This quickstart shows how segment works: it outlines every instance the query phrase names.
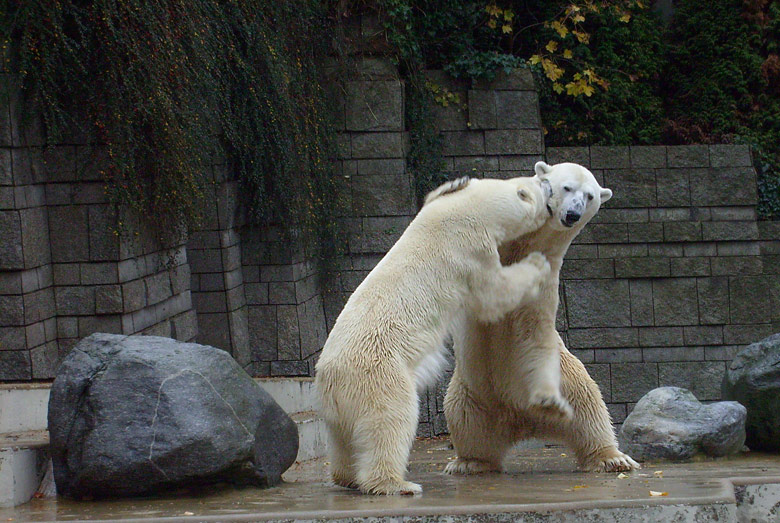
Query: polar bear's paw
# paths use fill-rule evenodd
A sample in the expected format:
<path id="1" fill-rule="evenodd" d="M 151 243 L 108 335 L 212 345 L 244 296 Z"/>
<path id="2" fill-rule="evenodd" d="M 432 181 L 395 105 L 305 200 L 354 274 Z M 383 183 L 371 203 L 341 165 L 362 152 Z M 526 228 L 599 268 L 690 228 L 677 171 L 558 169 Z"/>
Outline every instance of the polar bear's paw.
<path id="1" fill-rule="evenodd" d="M 360 487 L 360 490 L 366 494 L 381 495 L 405 495 L 409 496 L 414 495 L 418 495 L 422 493 L 422 486 L 416 483 L 405 481 L 385 481 L 367 488 Z"/>
<path id="2" fill-rule="evenodd" d="M 494 464 L 486 461 L 471 459 L 457 458 L 447 464 L 444 470 L 445 474 L 453 475 L 458 474 L 467 475 L 494 472 L 499 472 L 501 469 Z"/>
<path id="3" fill-rule="evenodd" d="M 339 475 L 333 474 L 332 476 L 332 480 L 335 485 L 340 486 L 345 488 L 356 489 L 358 488 L 358 485 L 354 479 Z"/>
<path id="4" fill-rule="evenodd" d="M 525 257 L 522 261 L 531 265 L 537 268 L 542 273 L 541 276 L 546 277 L 551 271 L 551 267 L 545 255 L 539 252 L 532 252 Z"/>
<path id="5" fill-rule="evenodd" d="M 594 472 L 620 472 L 629 471 L 642 468 L 640 467 L 642 466 L 626 454 L 621 452 L 616 449 L 612 449 L 608 457 L 602 456 L 598 462 L 590 469 Z"/>
<path id="6" fill-rule="evenodd" d="M 572 408 L 568 401 L 559 395 L 541 393 L 541 391 L 531 395 L 528 402 L 530 407 L 534 409 L 540 409 L 549 414 L 567 419 L 571 419 L 574 413 Z"/>

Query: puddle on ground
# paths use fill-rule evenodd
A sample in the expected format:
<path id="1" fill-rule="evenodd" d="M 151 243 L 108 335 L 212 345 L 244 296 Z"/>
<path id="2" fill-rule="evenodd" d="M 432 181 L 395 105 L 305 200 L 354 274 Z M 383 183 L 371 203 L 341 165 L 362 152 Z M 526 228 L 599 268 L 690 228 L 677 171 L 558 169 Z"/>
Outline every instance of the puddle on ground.
<path id="1" fill-rule="evenodd" d="M 264 519 L 327 516 L 379 515 L 404 513 L 413 515 L 574 508 L 590 505 L 621 506 L 636 504 L 683 502 L 696 503 L 732 500 L 733 491 L 722 479 L 731 477 L 770 478 L 780 482 L 780 456 L 747 453 L 727 460 L 702 460 L 685 464 L 651 463 L 621 479 L 616 473 L 587 473 L 577 471 L 572 454 L 564 447 L 547 447 L 518 450 L 507 464 L 508 473 L 471 476 L 444 476 L 441 471 L 455 454 L 446 440 L 434 439 L 417 441 L 410 462 L 409 479 L 423 485 L 423 495 L 415 497 L 383 497 L 365 496 L 356 491 L 333 486 L 327 482 L 327 463 L 325 459 L 295 465 L 284 474 L 285 483 L 268 489 L 240 488 L 225 485 L 194 491 L 179 491 L 159 497 L 101 501 L 74 501 L 61 498 L 37 499 L 18 507 L 0 510 L 0 521 L 44 521 L 182 518 L 195 520 L 212 517 L 222 519 Z M 650 491 L 667 494 L 663 496 L 651 496 Z M 660 470 L 659 478 L 653 473 Z"/>

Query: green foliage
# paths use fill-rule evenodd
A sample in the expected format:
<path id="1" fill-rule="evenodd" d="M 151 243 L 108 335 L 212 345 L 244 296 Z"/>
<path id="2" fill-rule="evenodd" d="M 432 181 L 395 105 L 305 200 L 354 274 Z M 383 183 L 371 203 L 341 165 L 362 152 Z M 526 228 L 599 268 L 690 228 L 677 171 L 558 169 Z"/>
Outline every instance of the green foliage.
<path id="1" fill-rule="evenodd" d="M 658 143 L 663 127 L 663 107 L 657 86 L 663 70 L 664 44 L 660 23 L 652 12 L 644 9 L 634 10 L 629 22 L 622 21 L 623 12 L 608 9 L 591 12 L 581 24 L 581 30 L 589 35 L 587 43 L 567 35 L 565 47 L 571 51 L 571 60 L 587 73 L 591 71 L 604 85 L 591 91 L 592 95 L 572 96 L 571 89 L 563 91 L 542 77 L 544 72 L 538 68 L 543 123 L 546 133 L 546 143 L 550 145 L 621 145 Z M 518 40 L 517 52 L 528 54 L 553 38 L 556 32 L 552 27 L 524 34 Z M 541 16 L 552 16 L 552 12 L 563 10 L 568 2 L 550 2 L 541 11 Z"/>
<path id="2" fill-rule="evenodd" d="M 18 71 L 28 107 L 42 114 L 49 143 L 61 141 L 63 132 L 79 128 L 109 150 L 105 174 L 109 191 L 116 203 L 137 212 L 165 245 L 176 244 L 198 219 L 214 164 L 217 170 L 226 170 L 242 182 L 250 218 L 257 224 L 283 223 L 313 244 L 326 239 L 333 225 L 333 199 L 329 126 L 316 63 L 327 41 L 325 11 L 317 0 L 297 2 L 266 2 L 262 0 L 61 0 L 57 2 L 33 2 L 8 0 L 1 16 L 4 41 L 10 43 L 13 70 Z"/>
<path id="3" fill-rule="evenodd" d="M 407 158 L 409 169 L 413 177 L 416 198 L 418 205 L 422 205 L 425 195 L 433 189 L 446 181 L 443 165 L 441 136 L 435 127 L 432 112 L 435 102 L 431 90 L 411 83 L 407 90 L 406 111 L 406 118 L 409 125 L 410 141 L 410 147 Z"/>

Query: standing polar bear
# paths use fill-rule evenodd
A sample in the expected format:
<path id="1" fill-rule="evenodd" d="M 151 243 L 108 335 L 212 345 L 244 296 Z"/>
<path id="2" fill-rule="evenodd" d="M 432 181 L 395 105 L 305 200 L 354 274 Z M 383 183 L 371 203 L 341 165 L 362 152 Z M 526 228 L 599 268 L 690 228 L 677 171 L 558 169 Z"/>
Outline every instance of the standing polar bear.
<path id="1" fill-rule="evenodd" d="M 588 374 L 582 363 L 567 350 L 555 328 L 560 268 L 571 241 L 612 195 L 611 190 L 600 187 L 591 172 L 578 164 L 564 163 L 551 166 L 539 161 L 535 166 L 536 177 L 551 187 L 552 195 L 548 202 L 550 217 L 543 227 L 502 246 L 501 253 L 502 263 L 512 263 L 535 251 L 543 252 L 553 269 L 543 284 L 537 299 L 522 304 L 498 323 L 488 324 L 473 316 L 464 318 L 461 329 L 453 333 L 456 365 L 444 402 L 445 413 L 453 444 L 459 456 L 447 465 L 445 472 L 466 474 L 500 470 L 505 455 L 512 445 L 523 439 L 538 437 L 562 441 L 574 450 L 580 467 L 591 470 L 613 471 L 639 468 L 638 464 L 627 455 L 619 451 L 609 414 L 598 387 Z M 561 416 L 559 410 L 537 408 L 539 395 L 554 395 L 560 392 L 573 410 L 573 416 Z"/>
<path id="2" fill-rule="evenodd" d="M 353 293 L 335 323 L 316 366 L 315 382 L 330 439 L 331 477 L 336 484 L 375 494 L 413 494 L 421 492 L 421 486 L 405 480 L 406 466 L 418 419 L 418 389 L 424 376 L 437 377 L 443 344 L 455 320 L 466 310 L 481 322 L 494 322 L 523 303 L 536 298 L 541 283 L 549 280 L 550 266 L 542 255 L 535 252 L 508 266 L 501 266 L 498 245 L 541 227 L 548 217 L 547 194 L 539 179 L 526 177 L 508 180 L 462 179 L 447 183 L 429 195 L 423 208 L 391 249 Z"/>

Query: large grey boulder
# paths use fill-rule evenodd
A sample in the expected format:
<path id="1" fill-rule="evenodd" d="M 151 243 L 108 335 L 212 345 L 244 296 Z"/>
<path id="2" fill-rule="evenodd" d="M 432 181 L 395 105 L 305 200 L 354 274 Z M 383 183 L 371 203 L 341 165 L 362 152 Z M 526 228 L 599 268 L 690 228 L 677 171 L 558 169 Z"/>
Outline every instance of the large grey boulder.
<path id="1" fill-rule="evenodd" d="M 744 445 L 746 408 L 736 402 L 721 402 L 705 405 L 699 402 L 693 394 L 686 389 L 675 387 L 663 387 L 652 390 L 642 397 L 624 423 L 619 434 L 620 449 L 640 461 L 661 459 L 674 460 L 686 460 L 699 453 L 717 457 L 739 452 Z"/>
<path id="2" fill-rule="evenodd" d="M 750 345 L 738 353 L 727 369 L 722 384 L 722 394 L 724 398 L 738 401 L 747 408 L 747 444 L 752 450 L 780 451 L 780 334 L 775 334 L 765 339 Z"/>
<path id="3" fill-rule="evenodd" d="M 158 337 L 93 334 L 80 342 L 63 361 L 52 386 L 48 415 L 54 474 L 58 493 L 76 498 L 139 495 L 159 492 L 165 489 L 220 481 L 266 486 L 278 483 L 282 474 L 295 460 L 298 447 L 297 426 L 278 405 L 226 352 L 212 347 Z"/>

